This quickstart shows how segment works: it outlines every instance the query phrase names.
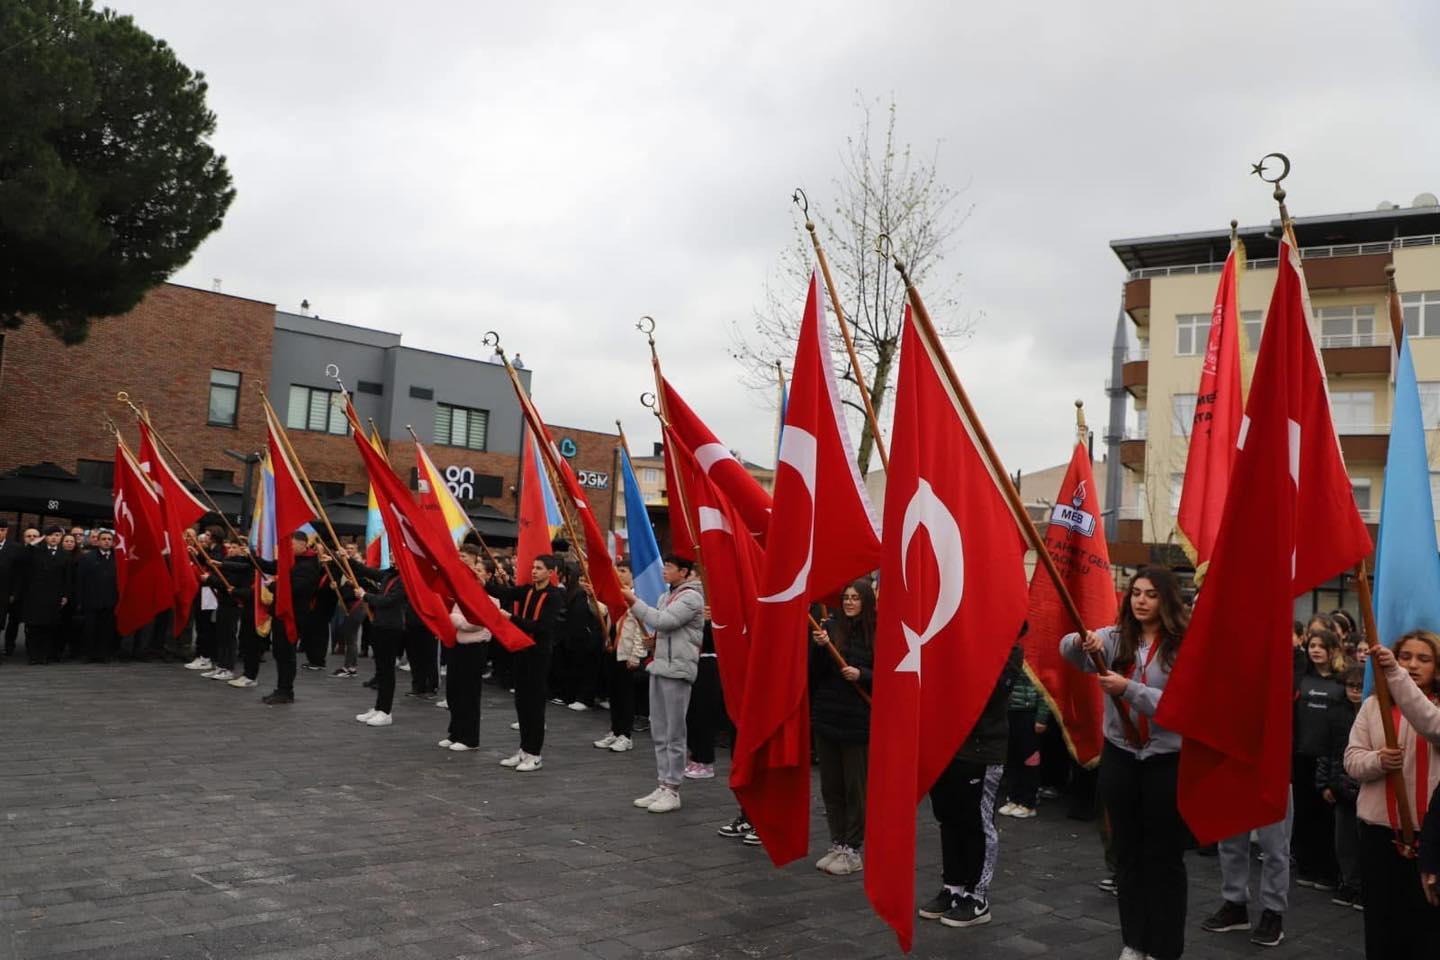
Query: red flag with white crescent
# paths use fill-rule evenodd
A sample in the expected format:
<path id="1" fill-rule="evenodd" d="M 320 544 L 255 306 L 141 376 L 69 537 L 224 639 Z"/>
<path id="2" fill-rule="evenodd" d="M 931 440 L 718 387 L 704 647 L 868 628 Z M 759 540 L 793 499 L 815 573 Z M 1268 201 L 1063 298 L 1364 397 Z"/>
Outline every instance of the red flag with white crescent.
<path id="1" fill-rule="evenodd" d="M 137 461 L 157 491 L 165 531 L 166 550 L 174 598 L 172 624 L 173 635 L 179 636 L 189 621 L 194 600 L 200 588 L 199 579 L 183 534 L 208 512 L 207 507 L 186 489 L 161 455 L 154 442 L 150 428 L 142 417 L 139 421 L 140 441 Z"/>
<path id="2" fill-rule="evenodd" d="M 1025 620 L 1027 597 L 1022 545 L 1013 516 L 959 402 L 941 368 L 942 345 L 914 321 L 907 306 L 894 408 L 894 425 L 884 511 L 885 540 L 879 596 L 867 797 L 865 890 L 877 913 L 895 930 L 902 948 L 908 951 L 913 937 L 916 807 L 968 737 L 992 691 Z"/>
<path id="3" fill-rule="evenodd" d="M 115 531 L 115 553 L 118 602 L 115 611 L 117 633 L 132 633 L 172 606 L 174 597 L 164 553 L 165 535 L 158 498 L 153 487 L 137 462 L 124 445 L 117 442 L 114 469 L 113 504 Z"/>

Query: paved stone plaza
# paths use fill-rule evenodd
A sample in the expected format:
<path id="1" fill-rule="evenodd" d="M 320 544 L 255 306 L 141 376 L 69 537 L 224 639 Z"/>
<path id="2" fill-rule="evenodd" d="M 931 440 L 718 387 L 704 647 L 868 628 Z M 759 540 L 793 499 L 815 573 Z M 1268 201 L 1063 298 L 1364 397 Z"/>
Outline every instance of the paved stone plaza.
<path id="1" fill-rule="evenodd" d="M 11 659 L 0 670 L 0 958 L 451 958 L 860 958 L 900 956 L 894 938 L 869 910 L 859 878 L 822 877 L 807 862 L 776 871 L 762 852 L 714 834 L 735 810 L 723 779 L 686 785 L 682 811 L 657 817 L 629 805 L 653 786 L 653 756 L 643 733 L 635 752 L 619 756 L 589 746 L 604 730 L 604 714 L 552 709 L 543 771 L 518 775 L 495 764 L 516 744 L 508 696 L 486 686 L 481 750 L 467 755 L 440 751 L 446 715 L 432 705 L 400 696 L 392 728 L 365 728 L 351 718 L 371 705 L 359 683 L 301 670 L 295 705 L 270 708 L 258 703 L 274 674 L 265 663 L 259 691 L 239 691 L 170 664 L 30 667 Z M 1114 901 L 1092 883 L 1103 874 L 1094 825 L 1064 820 L 1055 804 L 1034 821 L 1003 821 L 999 869 L 992 891 L 993 923 L 968 931 L 917 921 L 916 958 L 1115 957 L 1120 949 Z M 1308 958 L 1361 957 L 1360 916 L 1309 890 L 1294 891 L 1282 953 Z M 1264 954 L 1238 934 L 1206 935 L 1197 922 L 1218 903 L 1216 861 L 1192 856 L 1189 958 Z M 920 810 L 918 892 L 927 898 L 938 884 L 938 836 L 926 804 Z M 823 839 L 818 793 L 811 850 L 818 856 Z"/>

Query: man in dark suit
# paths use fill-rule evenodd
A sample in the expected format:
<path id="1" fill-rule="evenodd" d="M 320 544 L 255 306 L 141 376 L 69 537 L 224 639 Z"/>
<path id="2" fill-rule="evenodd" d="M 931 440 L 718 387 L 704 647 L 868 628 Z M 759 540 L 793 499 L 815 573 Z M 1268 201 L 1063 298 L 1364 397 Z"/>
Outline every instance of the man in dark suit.
<path id="1" fill-rule="evenodd" d="M 18 540 L 9 538 L 9 521 L 0 517 L 0 627 L 6 628 L 11 639 L 5 652 L 8 654 L 13 653 L 14 641 L 20 617 L 20 611 L 11 605 L 12 595 L 18 585 L 19 574 L 18 567 L 24 552 L 23 545 Z M 15 629 L 10 628 L 11 623 L 17 624 Z"/>
<path id="2" fill-rule="evenodd" d="M 58 661 L 61 617 L 62 609 L 67 602 L 70 583 L 69 558 L 59 545 L 64 532 L 57 525 L 47 528 L 43 541 L 29 548 L 23 611 L 25 624 L 27 661 L 32 664 Z"/>
<path id="3" fill-rule="evenodd" d="M 86 552 L 78 562 L 75 596 L 79 616 L 83 618 L 82 636 L 85 655 L 89 663 L 106 662 L 116 653 L 116 640 L 114 611 L 118 601 L 113 532 L 103 529 L 98 535 L 96 548 Z"/>

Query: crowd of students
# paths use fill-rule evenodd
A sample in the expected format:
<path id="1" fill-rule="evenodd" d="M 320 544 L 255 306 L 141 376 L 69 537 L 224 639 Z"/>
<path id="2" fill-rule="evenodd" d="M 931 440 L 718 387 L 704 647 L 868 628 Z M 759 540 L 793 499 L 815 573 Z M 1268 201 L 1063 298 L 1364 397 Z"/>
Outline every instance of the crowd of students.
<path id="1" fill-rule="evenodd" d="M 344 656 L 329 677 L 357 678 L 362 656 L 372 660 L 373 705 L 354 719 L 373 728 L 393 725 L 397 672 L 410 672 L 410 696 L 449 709 L 449 725 L 438 747 L 462 753 L 479 747 L 481 688 L 487 680 L 513 693 L 517 748 L 499 764 L 520 774 L 542 770 L 546 706 L 608 711 L 608 731 L 592 744 L 603 751 L 629 752 L 647 721 L 656 761 L 655 787 L 633 805 L 656 815 L 679 809 L 684 781 L 714 778 L 716 735 L 728 724 L 702 582 L 691 560 L 665 557 L 666 594 L 654 608 L 633 595 L 628 568 L 620 566 L 629 613 L 606 627 L 565 544 L 534 561 L 526 583 L 519 584 L 510 560 L 465 543 L 459 554 L 502 614 L 534 640 L 532 647 L 510 653 L 456 607 L 449 611 L 457 642 L 442 649 L 411 605 L 397 570 L 369 568 L 353 545 L 343 566 L 318 542 L 297 534 L 291 581 L 297 636 L 292 643 L 278 617 L 257 626 L 254 590 L 270 601 L 274 563 L 251 557 L 243 540 L 210 529 L 190 543 L 204 585 L 190 618 L 196 656 L 184 666 L 238 688 L 254 688 L 267 649 L 275 662 L 276 683 L 265 704 L 292 703 L 298 656 L 307 670 L 326 671 L 328 654 Z M 1296 623 L 1291 810 L 1284 821 L 1223 841 L 1210 851 L 1220 859 L 1221 907 L 1198 925 L 1212 934 L 1246 930 L 1261 947 L 1281 944 L 1292 882 L 1328 894 L 1338 907 L 1364 910 L 1367 957 L 1434 957 L 1440 940 L 1440 719 L 1436 676 L 1440 636 L 1417 630 L 1372 653 L 1344 610 Z M 1110 875 L 1099 884 L 1118 898 L 1123 960 L 1170 960 L 1184 953 L 1188 886 L 1185 856 L 1194 846 L 1176 803 L 1180 737 L 1153 721 L 1188 624 L 1188 608 L 1173 572 L 1149 566 L 1134 576 L 1115 625 L 1060 639 L 1061 652 L 1105 691 L 1104 748 L 1097 776 L 1070 764 L 1071 793 L 1094 795 Z M 929 794 L 942 852 L 941 889 L 917 911 L 953 929 L 987 923 L 998 849 L 997 815 L 1029 820 L 1050 788 L 1041 785 L 1052 718 L 1045 698 L 1026 677 L 1018 641 L 977 724 Z M 17 544 L 0 520 L 0 614 L 7 614 L 6 653 L 12 655 L 21 622 L 30 663 L 166 655 L 172 630 L 164 622 L 131 639 L 114 637 L 113 541 L 107 531 L 28 530 Z M 845 588 L 838 609 L 813 633 L 809 673 L 813 744 L 830 843 L 814 867 L 840 878 L 861 872 L 876 618 L 875 586 L 864 579 Z M 1389 685 L 1399 746 L 1387 748 L 1377 697 L 1363 695 L 1369 655 Z M 1403 791 L 1420 832 L 1414 845 L 1401 840 L 1396 791 Z M 719 834 L 756 846 L 760 842 L 742 810 Z M 1262 857 L 1258 923 L 1249 914 L 1251 858 Z"/>

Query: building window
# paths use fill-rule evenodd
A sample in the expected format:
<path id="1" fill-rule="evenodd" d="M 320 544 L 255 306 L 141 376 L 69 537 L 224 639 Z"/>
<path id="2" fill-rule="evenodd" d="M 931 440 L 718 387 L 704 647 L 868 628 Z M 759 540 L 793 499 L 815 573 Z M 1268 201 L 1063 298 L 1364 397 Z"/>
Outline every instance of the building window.
<path id="1" fill-rule="evenodd" d="M 1263 332 L 1263 315 L 1261 311 L 1241 311 L 1242 326 L 1245 334 L 1245 344 L 1250 353 L 1258 352 L 1259 347 Z"/>
<path id="2" fill-rule="evenodd" d="M 652 485 L 660 482 L 660 476 L 658 468 L 643 467 L 640 471 L 640 475 L 639 479 L 643 485 Z"/>
<path id="3" fill-rule="evenodd" d="M 1201 314 L 1180 314 L 1176 316 L 1176 356 L 1203 355 L 1207 348 L 1211 321 L 1211 313 Z"/>
<path id="4" fill-rule="evenodd" d="M 108 489 L 114 488 L 113 460 L 95 460 L 79 459 L 77 463 L 76 477 L 83 483 Z"/>
<path id="5" fill-rule="evenodd" d="M 1320 335 L 1320 347 L 1325 348 L 1340 348 L 1370 346 L 1374 344 L 1374 306 L 1339 306 L 1318 308 L 1314 312 Z"/>
<path id="6" fill-rule="evenodd" d="M 1178 515 L 1178 511 L 1181 501 L 1184 477 L 1184 473 L 1170 473 L 1169 496 L 1169 511 L 1172 516 Z"/>
<path id="7" fill-rule="evenodd" d="M 440 403 L 436 407 L 434 426 L 435 443 L 444 445 L 482 451 L 486 449 L 488 412 Z"/>
<path id="8" fill-rule="evenodd" d="M 1424 428 L 1428 430 L 1440 428 L 1440 381 L 1422 381 L 1417 384 Z"/>
<path id="9" fill-rule="evenodd" d="M 376 396 L 383 395 L 383 384 L 371 381 L 359 380 L 356 385 L 357 392 Z"/>
<path id="10" fill-rule="evenodd" d="M 430 401 L 434 399 L 434 392 L 432 388 L 414 386 L 409 387 L 409 395 L 411 398 Z"/>
<path id="11" fill-rule="evenodd" d="M 1411 337 L 1433 337 L 1440 336 L 1440 291 L 1424 291 L 1401 294 L 1402 311 L 1405 333 Z"/>
<path id="12" fill-rule="evenodd" d="M 234 471 L 230 471 L 212 468 L 202 468 L 202 484 L 219 483 L 234 485 Z"/>
<path id="13" fill-rule="evenodd" d="M 347 436 L 349 428 L 343 409 L 335 403 L 339 391 L 292 385 L 290 390 L 286 424 L 287 428 Z"/>
<path id="14" fill-rule="evenodd" d="M 1172 435 L 1178 437 L 1188 437 L 1191 432 L 1195 414 L 1197 394 L 1174 394 L 1172 398 Z"/>
<path id="15" fill-rule="evenodd" d="M 1367 520 L 1372 507 L 1371 489 L 1372 487 L 1371 480 L 1367 478 L 1355 478 L 1351 477 L 1352 492 L 1356 507 Z"/>
<path id="16" fill-rule="evenodd" d="M 1333 423 L 1338 433 L 1345 434 L 1370 433 L 1375 429 L 1374 418 L 1375 393 L 1371 391 L 1337 391 L 1330 394 Z"/>
<path id="17" fill-rule="evenodd" d="M 234 428 L 237 423 L 238 406 L 241 381 L 241 373 L 220 369 L 212 369 L 210 375 L 209 400 L 207 424 Z"/>
<path id="18" fill-rule="evenodd" d="M 1440 517 L 1440 472 L 1431 471 L 1429 475 L 1430 481 L 1430 490 L 1432 501 L 1432 512 L 1438 517 Z"/>
<path id="19" fill-rule="evenodd" d="M 311 485 L 321 501 L 328 501 L 342 498 L 345 494 L 343 482 L 317 481 L 312 480 Z"/>

